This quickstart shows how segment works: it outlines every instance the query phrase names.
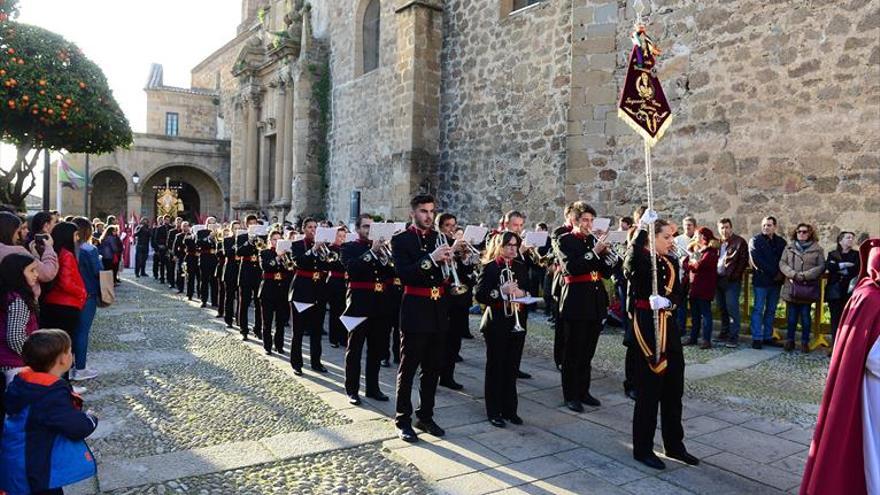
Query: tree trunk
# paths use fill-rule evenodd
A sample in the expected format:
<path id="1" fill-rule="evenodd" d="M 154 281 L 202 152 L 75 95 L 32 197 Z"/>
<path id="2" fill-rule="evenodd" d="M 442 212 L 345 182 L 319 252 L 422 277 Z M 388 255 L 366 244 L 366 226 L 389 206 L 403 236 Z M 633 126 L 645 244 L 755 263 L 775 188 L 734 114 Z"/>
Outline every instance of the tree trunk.
<path id="1" fill-rule="evenodd" d="M 26 198 L 36 185 L 36 175 L 34 171 L 42 150 L 33 148 L 30 143 L 23 143 L 17 147 L 16 161 L 9 171 L 0 171 L 0 203 L 22 211 L 26 210 L 25 203 Z M 26 186 L 24 186 L 29 176 L 32 182 Z M 29 160 L 27 156 L 33 153 Z"/>

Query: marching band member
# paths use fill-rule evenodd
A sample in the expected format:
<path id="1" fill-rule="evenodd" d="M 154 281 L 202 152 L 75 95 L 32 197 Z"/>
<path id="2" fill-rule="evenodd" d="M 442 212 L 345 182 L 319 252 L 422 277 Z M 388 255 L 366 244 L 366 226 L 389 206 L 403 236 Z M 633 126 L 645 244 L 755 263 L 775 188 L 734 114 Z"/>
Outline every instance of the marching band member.
<path id="1" fill-rule="evenodd" d="M 395 364 L 400 364 L 400 306 L 403 296 L 403 288 L 401 280 L 392 267 L 387 281 L 386 302 L 388 309 L 390 329 L 389 334 L 390 339 L 385 340 L 390 344 L 384 347 L 382 366 L 389 367 L 391 358 Z"/>
<path id="2" fill-rule="evenodd" d="M 210 298 L 212 306 L 217 307 L 218 303 L 216 272 L 218 261 L 216 235 L 211 226 L 216 224 L 216 219 L 213 217 L 208 217 L 206 221 L 206 229 L 197 234 L 197 247 L 199 254 L 199 294 L 202 302 L 201 307 L 206 307 Z"/>
<path id="3" fill-rule="evenodd" d="M 226 289 L 223 280 L 223 274 L 225 270 L 226 258 L 224 243 L 228 230 L 228 224 L 222 224 L 214 239 L 215 255 L 217 261 L 213 275 L 215 285 L 217 292 L 217 302 L 216 306 L 217 310 L 216 318 L 223 318 L 225 310 L 225 299 Z"/>
<path id="4" fill-rule="evenodd" d="M 391 314 L 385 300 L 388 288 L 387 280 L 390 268 L 382 253 L 383 243 L 378 240 L 371 242 L 368 238 L 372 217 L 367 214 L 362 214 L 356 218 L 355 224 L 358 240 L 344 244 L 342 248 L 342 262 L 348 275 L 347 302 L 343 316 L 354 318 L 367 318 L 348 332 L 348 341 L 345 354 L 345 390 L 350 403 L 354 405 L 360 405 L 359 390 L 362 352 L 365 341 L 367 346 L 365 377 L 366 387 L 366 396 L 381 401 L 390 400 L 379 388 L 379 372 L 381 355 L 387 348 Z"/>
<path id="5" fill-rule="evenodd" d="M 167 263 L 166 272 L 166 278 L 170 289 L 175 289 L 178 287 L 177 278 L 177 273 L 176 268 L 178 264 L 178 260 L 173 249 L 177 236 L 181 231 L 180 227 L 183 220 L 179 217 L 175 217 L 173 226 L 169 229 L 166 241 L 166 249 L 167 255 L 166 259 Z"/>
<path id="6" fill-rule="evenodd" d="M 572 214 L 575 203 L 567 204 L 564 211 L 565 223 L 551 232 L 549 236 L 551 244 L 551 251 L 550 255 L 555 263 L 551 264 L 553 272 L 551 283 L 551 296 L 554 302 L 553 314 L 554 336 L 554 347 L 553 352 L 555 365 L 561 372 L 564 355 L 564 337 L 562 320 L 559 314 L 559 306 L 562 286 L 564 285 L 564 280 L 556 256 L 556 251 L 558 247 L 558 241 L 560 237 L 571 232 L 577 220 Z"/>
<path id="7" fill-rule="evenodd" d="M 228 235 L 223 240 L 223 249 L 225 260 L 222 277 L 222 283 L 224 288 L 223 309 L 223 316 L 227 327 L 232 328 L 237 319 L 237 311 L 236 304 L 238 300 L 238 275 L 240 268 L 240 262 L 237 258 L 235 250 L 237 240 L 236 235 L 240 225 L 237 220 L 230 223 Z"/>
<path id="8" fill-rule="evenodd" d="M 333 348 L 347 345 L 347 332 L 339 317 L 343 314 L 346 304 L 346 271 L 341 258 L 341 249 L 347 233 L 344 227 L 337 229 L 335 242 L 328 246 L 329 252 L 332 253 L 326 263 L 327 276 L 324 294 L 325 294 L 329 308 L 330 319 L 328 323 L 329 329 L 328 340 Z"/>
<path id="9" fill-rule="evenodd" d="M 658 405 L 660 409 L 662 435 L 666 456 L 693 465 L 699 464 L 699 460 L 687 452 L 683 442 L 684 433 L 682 423 L 682 398 L 684 386 L 684 360 L 680 338 L 674 316 L 674 305 L 680 298 L 678 264 L 672 250 L 675 229 L 665 220 L 656 220 L 652 227 L 655 238 L 658 296 L 652 295 L 652 268 L 651 253 L 646 245 L 648 232 L 640 229 L 626 252 L 623 268 L 628 284 L 628 310 L 632 318 L 633 333 L 641 356 L 635 363 L 635 379 L 636 395 L 633 416 L 633 457 L 651 468 L 664 469 L 665 465 L 653 451 Z M 655 329 L 653 310 L 659 310 L 659 328 Z M 650 223 L 643 220 L 638 223 L 642 229 L 650 228 Z M 655 336 L 655 330 L 660 342 L 658 359 Z M 651 219 L 653 211 L 642 216 Z"/>
<path id="10" fill-rule="evenodd" d="M 517 414 L 517 394 L 516 385 L 518 362 L 524 339 L 527 314 L 523 305 L 509 301 L 514 298 L 523 297 L 526 293 L 518 287 L 529 280 L 526 265 L 517 259 L 522 239 L 514 232 L 508 231 L 500 234 L 485 255 L 483 268 L 476 283 L 475 294 L 477 301 L 486 306 L 481 323 L 481 329 L 486 343 L 485 398 L 487 416 L 492 426 L 505 427 L 505 420 L 518 425 L 523 421 Z"/>
<path id="11" fill-rule="evenodd" d="M 157 218 L 157 227 L 152 230 L 151 242 L 153 249 L 153 273 L 154 279 L 160 280 L 164 285 L 167 265 L 167 247 L 168 233 L 170 229 L 170 215 L 164 215 Z"/>
<path id="12" fill-rule="evenodd" d="M 181 221 L 178 231 L 175 233 L 171 248 L 171 252 L 174 258 L 175 270 L 173 281 L 174 287 L 179 295 L 184 292 L 185 275 L 184 271 L 187 252 L 186 239 L 189 235 L 190 231 L 190 226 L 189 222 Z"/>
<path id="13" fill-rule="evenodd" d="M 273 230 L 269 235 L 269 247 L 260 252 L 260 267 L 262 271 L 262 277 L 259 293 L 263 321 L 262 336 L 264 350 L 266 355 L 271 355 L 273 346 L 276 352 L 283 355 L 284 335 L 285 324 L 289 318 L 289 306 L 287 300 L 287 295 L 289 288 L 292 260 L 287 253 L 280 255 L 276 251 L 277 243 L 281 238 L 281 231 Z M 272 326 L 274 321 L 276 329 L 273 337 Z"/>
<path id="14" fill-rule="evenodd" d="M 412 408 L 411 397 L 412 384 L 417 368 L 421 367 L 419 391 L 420 400 L 415 427 L 436 436 L 443 436 L 446 432 L 432 419 L 438 376 L 443 364 L 445 340 L 449 325 L 448 312 L 448 300 L 445 296 L 446 282 L 441 266 L 451 261 L 454 249 L 440 239 L 438 233 L 432 229 L 435 210 L 435 199 L 429 195 L 417 195 L 410 202 L 413 225 L 408 229 L 395 235 L 392 240 L 392 251 L 395 268 L 405 288 L 400 311 L 401 357 L 397 378 L 396 412 L 395 423 L 399 439 L 408 442 L 416 442 L 418 438 L 411 423 Z"/>
<path id="15" fill-rule="evenodd" d="M 239 329 L 244 341 L 247 340 L 250 329 L 248 321 L 249 317 L 249 309 L 252 302 L 254 303 L 254 320 L 253 333 L 258 338 L 262 338 L 262 312 L 259 301 L 258 292 L 261 280 L 261 272 L 259 266 L 258 250 L 255 244 L 258 238 L 251 239 L 249 234 L 241 234 L 236 241 L 236 258 L 239 262 L 238 285 L 239 289 L 238 308 L 238 317 Z M 259 224 L 256 215 L 247 215 L 246 220 L 246 228 Z"/>
<path id="16" fill-rule="evenodd" d="M 561 292 L 559 311 L 563 326 L 564 352 L 562 367 L 562 384 L 564 399 L 568 408 L 576 412 L 583 412 L 583 404 L 599 406 L 601 402 L 590 394 L 591 362 L 597 345 L 603 322 L 607 315 L 608 299 L 602 280 L 610 277 L 613 259 L 609 254 L 609 247 L 592 235 L 592 224 L 596 214 L 595 210 L 585 203 L 575 203 L 572 208 L 572 216 L 577 220 L 571 233 L 563 235 L 558 239 L 556 253 L 564 282 Z"/>
<path id="17" fill-rule="evenodd" d="M 465 280 L 460 285 L 457 293 L 454 285 L 446 288 L 449 292 L 449 331 L 446 337 L 446 351 L 440 377 L 439 385 L 455 390 L 462 390 L 464 386 L 454 380 L 454 375 L 455 364 L 461 348 L 462 338 L 469 333 L 469 312 L 473 299 L 473 292 L 469 284 L 473 269 L 461 262 L 461 256 L 454 266 L 459 281 Z M 441 213 L 436 220 L 436 229 L 439 234 L 443 235 L 450 246 L 454 243 L 457 224 L 457 220 L 455 216 L 449 213 Z"/>
<path id="18" fill-rule="evenodd" d="M 190 302 L 195 292 L 197 282 L 199 282 L 199 254 L 196 236 L 192 231 L 192 227 L 189 224 L 185 223 L 183 242 L 183 270 L 181 275 L 185 278 L 186 284 L 186 296 Z"/>
<path id="19" fill-rule="evenodd" d="M 318 223 L 310 217 L 303 220 L 302 227 L 305 237 L 293 243 L 291 249 L 291 255 L 297 267 L 288 295 L 293 317 L 293 333 L 290 356 L 290 363 L 296 375 L 301 375 L 303 363 L 302 350 L 302 340 L 305 332 L 309 331 L 311 366 L 313 370 L 323 373 L 328 372 L 321 362 L 322 347 L 321 338 L 324 314 L 322 305 L 324 284 L 323 264 L 316 249 L 321 247 L 313 241 Z M 296 308 L 299 304 L 301 311 Z"/>

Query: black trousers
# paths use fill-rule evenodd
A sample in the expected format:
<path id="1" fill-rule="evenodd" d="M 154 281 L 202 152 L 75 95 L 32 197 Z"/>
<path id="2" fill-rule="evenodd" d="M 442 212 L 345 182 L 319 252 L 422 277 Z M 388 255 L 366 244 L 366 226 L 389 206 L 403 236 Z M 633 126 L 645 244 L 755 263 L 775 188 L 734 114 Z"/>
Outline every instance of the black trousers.
<path id="1" fill-rule="evenodd" d="M 199 282 L 199 271 L 198 262 L 196 259 L 190 260 L 188 259 L 183 262 L 186 264 L 186 294 L 187 298 L 191 299 L 195 293 L 196 287 L 196 283 Z"/>
<path id="2" fill-rule="evenodd" d="M 176 263 L 175 284 L 177 288 L 178 292 L 184 292 L 184 287 L 185 280 L 184 265 L 185 261 L 183 259 L 179 259 Z"/>
<path id="3" fill-rule="evenodd" d="M 554 344 L 553 348 L 554 362 L 558 369 L 563 363 L 565 354 L 564 325 L 561 317 L 558 313 L 557 307 L 554 305 L 553 311 L 554 315 Z"/>
<path id="4" fill-rule="evenodd" d="M 219 276 L 214 276 L 214 283 L 217 290 L 217 317 L 222 317 L 224 316 L 226 301 L 226 284 L 220 280 Z"/>
<path id="5" fill-rule="evenodd" d="M 624 391 L 628 392 L 636 389 L 636 378 L 637 380 L 636 371 L 637 361 L 640 359 L 644 359 L 641 355 L 636 345 L 624 344 L 626 346 L 625 363 L 625 378 L 623 383 Z"/>
<path id="6" fill-rule="evenodd" d="M 207 305 L 210 301 L 211 305 L 216 307 L 218 304 L 218 285 L 215 276 L 216 265 L 213 263 L 208 263 L 204 265 L 200 263 L 199 267 L 200 283 L 200 298 L 203 304 Z"/>
<path id="7" fill-rule="evenodd" d="M 262 310 L 258 296 L 258 292 L 259 286 L 239 285 L 239 292 L 238 322 L 241 334 L 246 336 L 251 329 L 248 325 L 249 315 L 248 311 L 252 302 L 254 303 L 254 312 L 255 314 L 253 332 L 256 335 L 261 334 L 262 324 L 263 326 Z"/>
<path id="8" fill-rule="evenodd" d="M 461 349 L 462 340 L 463 336 L 469 333 L 469 307 L 450 306 L 448 311 L 450 323 L 447 336 L 443 366 L 440 377 L 441 380 L 453 380 L 456 359 Z"/>
<path id="9" fill-rule="evenodd" d="M 832 341 L 835 337 L 837 332 L 844 307 L 848 301 L 848 297 L 843 299 L 828 301 L 830 312 L 831 333 Z"/>
<path id="10" fill-rule="evenodd" d="M 401 333 L 401 361 L 398 369 L 396 401 L 396 413 L 395 422 L 398 427 L 410 426 L 413 409 L 411 401 L 411 392 L 416 371 L 421 366 L 419 388 L 420 404 L 415 413 L 420 420 L 426 421 L 432 419 L 439 374 L 442 368 L 446 337 L 445 333 L 435 332 L 431 333 Z"/>
<path id="11" fill-rule="evenodd" d="M 516 415 L 518 402 L 516 385 L 518 366 L 517 349 L 521 349 L 525 338 L 525 332 L 513 333 L 502 329 L 502 331 L 489 331 L 485 333 L 486 352 L 485 386 L 484 390 L 487 418 L 510 417 Z"/>
<path id="12" fill-rule="evenodd" d="M 177 265 L 177 261 L 169 253 L 166 257 L 166 280 L 168 283 L 170 288 L 175 288 L 176 286 L 175 269 Z"/>
<path id="13" fill-rule="evenodd" d="M 135 276 L 146 276 L 146 263 L 150 249 L 148 245 L 136 245 L 135 268 Z"/>
<path id="14" fill-rule="evenodd" d="M 302 344 L 305 331 L 309 333 L 310 356 L 310 363 L 312 367 L 316 367 L 321 364 L 322 347 L 321 334 L 324 313 L 324 309 L 320 304 L 316 304 L 310 307 L 302 313 L 298 313 L 291 302 L 291 310 L 293 317 L 292 329 L 293 333 L 291 345 L 290 360 L 291 366 L 295 369 L 300 369 L 303 367 Z"/>
<path id="15" fill-rule="evenodd" d="M 573 320 L 563 319 L 563 325 L 564 349 L 562 367 L 562 387 L 565 401 L 582 401 L 589 394 L 591 375 L 591 362 L 595 352 L 602 325 L 600 320 Z"/>
<path id="16" fill-rule="evenodd" d="M 154 278 L 159 279 L 163 283 L 165 282 L 165 278 L 167 262 L 165 258 L 166 256 L 166 248 L 160 248 L 153 251 L 153 258 L 152 262 L 153 274 Z"/>
<path id="17" fill-rule="evenodd" d="M 279 353 L 283 352 L 284 340 L 284 335 L 286 323 L 290 316 L 290 306 L 287 300 L 287 291 L 276 287 L 264 287 L 260 295 L 260 302 L 262 309 L 262 334 L 263 346 L 266 352 L 271 352 L 274 343 L 274 349 Z M 275 324 L 275 331 L 274 336 L 272 331 L 273 321 Z"/>
<path id="18" fill-rule="evenodd" d="M 223 303 L 224 311 L 223 309 L 224 321 L 228 326 L 232 326 L 237 318 L 237 313 L 235 305 L 238 299 L 238 286 L 233 282 L 224 283 L 225 291 L 225 296 Z"/>
<path id="19" fill-rule="evenodd" d="M 387 350 L 387 343 L 390 330 L 388 318 L 380 317 L 370 317 L 347 334 L 348 340 L 345 355 L 345 389 L 347 395 L 356 395 L 359 391 L 362 355 L 365 342 L 367 347 L 365 373 L 366 394 L 370 395 L 380 391 L 379 386 L 379 380 L 380 362 L 383 357 L 383 351 Z"/>
<path id="20" fill-rule="evenodd" d="M 389 341 L 386 341 L 387 344 L 384 349 L 382 359 L 387 360 L 393 358 L 395 362 L 400 363 L 400 346 L 399 315 L 399 311 L 395 311 L 390 320 L 390 324 Z"/>
<path id="21" fill-rule="evenodd" d="M 81 310 L 74 308 L 76 307 L 45 303 L 40 305 L 39 324 L 41 329 L 62 329 L 73 341 L 79 324 Z M 67 372 L 63 377 L 67 379 Z"/>
<path id="22" fill-rule="evenodd" d="M 661 376 L 651 371 L 645 358 L 640 355 L 636 362 L 636 389 L 637 395 L 633 416 L 633 443 L 634 455 L 641 456 L 653 451 L 653 441 L 656 429 L 658 405 L 660 409 L 662 435 L 666 452 L 680 452 L 685 450 L 683 442 L 684 433 L 682 425 L 682 401 L 684 378 L 684 362 L 682 354 L 668 354 L 668 370 Z"/>
<path id="23" fill-rule="evenodd" d="M 339 318 L 345 309 L 346 303 L 345 285 L 331 288 L 328 283 L 328 300 L 330 320 L 328 324 L 329 330 L 328 339 L 330 343 L 345 346 L 348 338 L 347 331 Z"/>

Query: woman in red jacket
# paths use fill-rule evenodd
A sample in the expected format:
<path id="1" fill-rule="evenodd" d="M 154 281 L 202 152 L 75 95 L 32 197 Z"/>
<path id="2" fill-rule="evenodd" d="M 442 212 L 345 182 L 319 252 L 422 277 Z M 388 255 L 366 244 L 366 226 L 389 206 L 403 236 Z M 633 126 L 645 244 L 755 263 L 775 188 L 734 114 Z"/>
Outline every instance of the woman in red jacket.
<path id="1" fill-rule="evenodd" d="M 689 295 L 691 306 L 691 312 L 692 328 L 689 341 L 685 345 L 696 345 L 699 329 L 702 328 L 702 342 L 699 348 L 704 349 L 711 348 L 712 323 L 711 304 L 715 294 L 717 282 L 717 265 L 719 257 L 719 243 L 710 228 L 703 227 L 698 230 L 698 240 L 689 247 L 693 254 L 689 257 L 688 268 L 690 280 Z"/>
<path id="2" fill-rule="evenodd" d="M 85 286 L 80 274 L 77 258 L 77 228 L 75 224 L 68 222 L 61 222 L 54 227 L 51 233 L 55 249 L 58 255 L 58 272 L 56 277 L 49 285 L 49 289 L 45 291 L 40 307 L 40 328 L 57 328 L 63 330 L 73 339 L 80 317 L 80 313 L 85 304 L 87 297 Z"/>

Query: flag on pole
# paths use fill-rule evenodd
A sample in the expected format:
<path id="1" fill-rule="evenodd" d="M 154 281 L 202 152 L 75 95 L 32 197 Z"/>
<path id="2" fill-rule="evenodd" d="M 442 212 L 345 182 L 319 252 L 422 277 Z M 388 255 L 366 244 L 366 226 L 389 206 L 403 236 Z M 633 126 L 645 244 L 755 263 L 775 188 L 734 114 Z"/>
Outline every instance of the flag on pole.
<path id="1" fill-rule="evenodd" d="M 71 167 L 67 161 L 63 159 L 56 160 L 58 179 L 61 187 L 68 187 L 74 190 L 78 190 L 84 186 L 85 182 L 85 177 Z"/>
<path id="2" fill-rule="evenodd" d="M 618 115 L 624 121 L 652 147 L 660 140 L 672 121 L 671 110 L 656 73 L 656 63 L 655 56 L 662 53 L 645 31 L 645 25 L 638 25 L 632 36 L 633 44 L 624 85 L 618 107 Z"/>

